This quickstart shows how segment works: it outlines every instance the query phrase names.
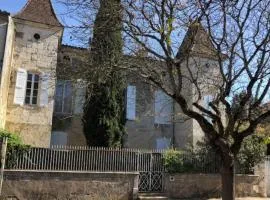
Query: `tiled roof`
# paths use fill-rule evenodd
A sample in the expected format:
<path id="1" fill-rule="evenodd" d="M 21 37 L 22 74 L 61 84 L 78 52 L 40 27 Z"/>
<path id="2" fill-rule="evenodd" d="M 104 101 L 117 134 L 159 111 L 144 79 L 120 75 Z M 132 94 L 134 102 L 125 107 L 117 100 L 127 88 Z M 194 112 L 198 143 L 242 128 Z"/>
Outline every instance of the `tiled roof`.
<path id="1" fill-rule="evenodd" d="M 61 47 L 62 48 L 75 49 L 79 50 L 83 50 L 84 51 L 89 49 L 87 48 L 76 46 L 66 44 L 62 44 Z"/>
<path id="2" fill-rule="evenodd" d="M 0 15 L 10 16 L 9 15 L 11 14 L 8 12 L 0 9 Z"/>
<path id="3" fill-rule="evenodd" d="M 189 26 L 188 30 L 180 47 L 178 51 L 177 56 L 178 58 L 183 59 L 190 55 L 211 57 L 213 58 L 218 56 L 217 51 L 211 41 L 209 36 L 207 32 L 199 22 L 195 21 L 189 25 Z"/>
<path id="4" fill-rule="evenodd" d="M 62 27 L 61 23 L 58 20 L 53 9 L 52 5 L 50 0 L 28 0 L 27 4 L 24 7 L 18 14 L 14 15 L 14 18 L 22 19 L 25 20 L 53 26 L 58 26 Z"/>

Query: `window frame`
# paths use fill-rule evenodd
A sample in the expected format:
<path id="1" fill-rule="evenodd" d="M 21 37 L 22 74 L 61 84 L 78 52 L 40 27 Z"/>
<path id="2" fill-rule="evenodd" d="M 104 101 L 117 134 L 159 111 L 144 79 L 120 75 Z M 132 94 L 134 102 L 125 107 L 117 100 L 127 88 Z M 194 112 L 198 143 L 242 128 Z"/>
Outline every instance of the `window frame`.
<path id="1" fill-rule="evenodd" d="M 27 75 L 25 91 L 25 95 L 24 104 L 30 106 L 38 106 L 39 104 L 40 87 L 40 79 L 41 77 L 39 73 L 32 72 L 27 71 Z M 29 88 L 27 87 L 28 83 L 29 82 L 31 83 L 31 87 Z M 31 96 L 27 95 L 27 90 L 29 90 L 30 88 L 30 95 Z M 36 89 L 35 88 L 35 83 L 37 83 L 38 84 L 37 89 Z M 29 75 L 32 75 L 31 80 L 28 79 Z M 33 99 L 36 98 L 36 103 L 33 103 Z M 34 91 L 36 90 L 37 92 L 36 96 L 35 94 L 34 96 Z M 27 103 L 27 98 L 29 98 L 29 103 Z M 36 81 L 36 77 L 38 77 L 38 80 Z"/>

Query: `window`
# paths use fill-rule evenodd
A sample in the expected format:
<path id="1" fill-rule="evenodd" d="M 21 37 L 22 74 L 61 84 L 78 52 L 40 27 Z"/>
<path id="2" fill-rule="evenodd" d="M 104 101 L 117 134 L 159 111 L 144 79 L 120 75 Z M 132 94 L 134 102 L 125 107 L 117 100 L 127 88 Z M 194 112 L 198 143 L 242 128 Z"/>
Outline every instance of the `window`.
<path id="1" fill-rule="evenodd" d="M 51 146 L 58 145 L 67 145 L 68 136 L 66 132 L 58 131 L 53 131 L 51 135 Z"/>
<path id="2" fill-rule="evenodd" d="M 204 98 L 204 104 L 205 108 L 209 111 L 212 111 L 212 109 L 210 105 L 209 105 L 213 100 L 214 99 L 213 95 L 205 95 Z M 206 118 L 210 123 L 211 119 L 209 116 L 206 116 Z"/>
<path id="3" fill-rule="evenodd" d="M 173 106 L 173 102 L 171 98 L 162 91 L 160 90 L 159 90 L 155 92 L 155 124 L 171 124 L 172 122 Z"/>
<path id="4" fill-rule="evenodd" d="M 40 108 L 41 107 L 45 107 L 48 105 L 49 101 L 49 92 L 50 74 L 45 72 L 41 72 L 38 74 L 32 73 L 22 68 L 18 68 L 17 71 L 15 88 L 14 95 L 14 104 L 22 106 L 25 105 L 36 105 L 39 103 Z"/>
<path id="5" fill-rule="evenodd" d="M 55 112 L 58 113 L 67 114 L 71 114 L 72 110 L 72 83 L 71 81 L 63 80 L 59 80 L 58 82 L 57 80 L 55 99 Z"/>
<path id="6" fill-rule="evenodd" d="M 127 97 L 126 114 L 126 119 L 129 120 L 135 120 L 136 118 L 136 86 L 131 86 L 130 84 L 127 88 Z"/>
<path id="7" fill-rule="evenodd" d="M 38 94 L 39 86 L 39 76 L 38 74 L 28 73 L 27 74 L 27 78 L 26 91 L 25 100 L 25 104 L 30 105 L 37 105 Z"/>
<path id="8" fill-rule="evenodd" d="M 157 138 L 156 141 L 156 149 L 161 150 L 165 149 L 169 149 L 171 144 L 171 139 L 164 137 L 160 138 Z"/>
<path id="9" fill-rule="evenodd" d="M 82 80 L 77 80 L 77 83 L 75 84 L 74 101 L 74 105 L 73 114 L 82 114 L 83 112 L 84 105 L 86 96 L 86 83 Z"/>

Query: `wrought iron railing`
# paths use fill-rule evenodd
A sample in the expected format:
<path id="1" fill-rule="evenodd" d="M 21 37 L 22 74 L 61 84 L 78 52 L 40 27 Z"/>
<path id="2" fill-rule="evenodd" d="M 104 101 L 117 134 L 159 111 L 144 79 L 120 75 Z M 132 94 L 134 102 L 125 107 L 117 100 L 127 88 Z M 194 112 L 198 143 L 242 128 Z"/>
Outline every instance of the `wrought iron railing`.
<path id="1" fill-rule="evenodd" d="M 61 171 L 88 171 L 111 172 L 147 172 L 151 171 L 156 172 L 166 172 L 163 157 L 165 150 L 153 150 L 131 149 L 117 149 L 113 148 L 91 147 L 65 146 L 54 146 L 51 148 L 36 148 L 34 147 L 22 152 L 20 151 L 15 151 L 7 155 L 6 164 L 6 169 L 23 170 L 38 170 Z M 186 165 L 193 167 L 188 171 L 190 172 L 209 173 L 218 173 L 220 162 L 213 157 L 198 155 L 187 153 L 181 154 Z"/>

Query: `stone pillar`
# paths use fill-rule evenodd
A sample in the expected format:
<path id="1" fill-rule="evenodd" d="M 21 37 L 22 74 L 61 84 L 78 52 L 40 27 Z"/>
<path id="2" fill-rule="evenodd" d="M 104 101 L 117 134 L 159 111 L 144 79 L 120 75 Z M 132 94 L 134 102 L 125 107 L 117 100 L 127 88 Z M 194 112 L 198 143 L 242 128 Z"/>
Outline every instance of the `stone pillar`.
<path id="1" fill-rule="evenodd" d="M 267 169 L 266 165 L 266 161 L 265 161 L 261 163 L 256 166 L 254 170 L 254 174 L 259 176 L 259 181 L 260 181 L 258 185 L 259 185 L 259 188 L 258 188 L 260 195 L 261 193 L 263 197 L 267 197 L 267 192 L 266 188 L 267 184 L 267 178 L 266 169 Z"/>

